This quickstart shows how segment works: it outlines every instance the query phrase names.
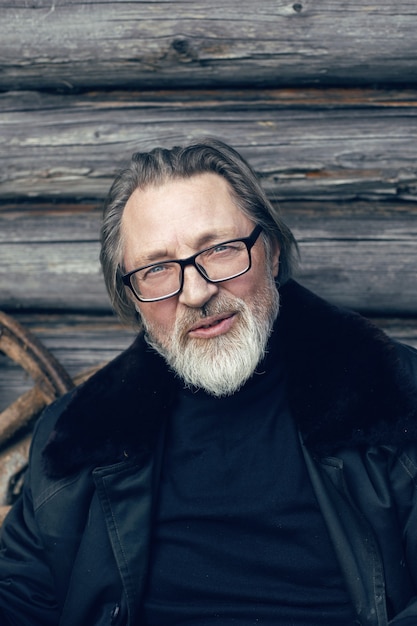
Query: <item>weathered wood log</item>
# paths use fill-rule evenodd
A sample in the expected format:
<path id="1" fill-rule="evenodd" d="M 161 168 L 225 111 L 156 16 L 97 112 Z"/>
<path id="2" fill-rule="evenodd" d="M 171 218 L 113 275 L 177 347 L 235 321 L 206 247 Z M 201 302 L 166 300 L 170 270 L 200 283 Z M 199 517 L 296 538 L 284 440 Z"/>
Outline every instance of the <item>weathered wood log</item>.
<path id="1" fill-rule="evenodd" d="M 301 265 L 298 277 L 307 286 L 336 303 L 356 309 L 388 314 L 413 314 L 417 309 L 417 249 L 415 237 L 408 240 L 378 241 L 322 240 L 300 237 Z M 109 303 L 97 261 L 99 243 L 71 243 L 58 246 L 32 244 L 29 258 L 22 257 L 27 251 L 27 246 L 0 246 L 0 255 L 6 262 L 5 267 L 14 267 L 6 273 L 0 270 L 1 279 L 4 285 L 1 306 L 69 310 L 94 310 L 109 311 Z"/>
<path id="2" fill-rule="evenodd" d="M 279 200 L 288 199 L 417 199 L 416 147 L 417 143 L 417 91 L 334 90 L 269 90 L 250 91 L 126 93 L 67 95 L 24 93 L 0 94 L 3 124 L 0 140 L 0 198 L 31 197 L 104 198 L 117 169 L 127 162 L 132 152 L 160 144 L 168 147 L 204 136 L 219 136 L 239 149 L 250 161 L 261 177 L 266 190 Z"/>
<path id="3" fill-rule="evenodd" d="M 336 303 L 373 314 L 412 315 L 417 313 L 417 204 L 410 202 L 299 202 L 280 202 L 281 213 L 292 228 L 300 244 L 301 259 L 299 278 L 304 284 Z M 110 307 L 98 261 L 99 249 L 98 236 L 101 214 L 91 202 L 86 206 L 36 204 L 23 204 L 18 211 L 16 205 L 9 204 L 0 215 L 0 306 L 14 311 L 22 308 L 95 311 L 110 312 Z"/>
<path id="4" fill-rule="evenodd" d="M 314 84 L 376 82 L 409 83 L 417 79 L 417 67 L 415 61 L 415 38 L 417 19 L 414 3 L 409 0 L 384 0 L 371 4 L 351 0 L 341 3 L 325 0 L 318 3 L 310 0 L 263 0 L 255 3 L 251 0 L 224 0 L 216 6 L 202 0 L 147 2 L 98 1 L 94 0 L 55 2 L 51 0 L 19 0 L 1 1 L 0 35 L 2 54 L 1 89 L 37 89 L 41 88 L 69 90 L 96 86 L 153 87 L 162 85 L 177 87 L 185 86 Z"/>

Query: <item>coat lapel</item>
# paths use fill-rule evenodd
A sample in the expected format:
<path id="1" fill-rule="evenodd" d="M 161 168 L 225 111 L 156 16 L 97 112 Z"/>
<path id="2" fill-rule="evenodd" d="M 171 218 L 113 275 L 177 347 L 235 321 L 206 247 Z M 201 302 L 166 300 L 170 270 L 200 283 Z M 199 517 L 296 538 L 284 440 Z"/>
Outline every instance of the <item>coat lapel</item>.
<path id="1" fill-rule="evenodd" d="M 142 466 L 133 461 L 104 468 L 94 470 L 93 475 L 103 512 L 109 538 L 121 577 L 128 606 L 129 618 L 129 623 L 136 623 L 136 614 L 146 581 L 147 567 L 151 542 L 150 533 L 151 528 L 153 463 L 146 463 Z"/>

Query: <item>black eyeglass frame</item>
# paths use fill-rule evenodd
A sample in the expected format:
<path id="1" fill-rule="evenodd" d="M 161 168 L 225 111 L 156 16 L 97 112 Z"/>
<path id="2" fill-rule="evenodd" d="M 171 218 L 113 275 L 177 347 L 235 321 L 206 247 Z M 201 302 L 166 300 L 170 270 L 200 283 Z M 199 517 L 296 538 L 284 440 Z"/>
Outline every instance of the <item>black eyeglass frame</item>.
<path id="1" fill-rule="evenodd" d="M 261 225 L 257 225 L 247 238 L 237 238 L 220 242 L 214 245 L 201 250 L 187 258 L 183 259 L 174 259 L 152 263 L 135 269 L 121 276 L 123 284 L 130 289 L 135 297 L 141 302 L 155 302 L 164 300 L 179 294 L 182 291 L 184 283 L 184 269 L 188 266 L 193 266 L 206 281 L 214 284 L 234 279 L 244 274 L 250 270 L 252 265 L 251 250 L 263 229 Z M 248 254 L 249 262 L 248 267 L 242 271 L 229 277 L 222 279 L 210 279 L 206 274 L 203 268 L 196 263 L 196 258 L 200 255 L 214 248 L 235 242 L 241 242 L 246 246 Z M 175 263 L 179 265 L 181 269 L 179 288 L 170 294 L 155 298 L 143 298 L 136 293 L 131 281 L 131 277 L 139 271 L 159 265 L 162 263 Z"/>

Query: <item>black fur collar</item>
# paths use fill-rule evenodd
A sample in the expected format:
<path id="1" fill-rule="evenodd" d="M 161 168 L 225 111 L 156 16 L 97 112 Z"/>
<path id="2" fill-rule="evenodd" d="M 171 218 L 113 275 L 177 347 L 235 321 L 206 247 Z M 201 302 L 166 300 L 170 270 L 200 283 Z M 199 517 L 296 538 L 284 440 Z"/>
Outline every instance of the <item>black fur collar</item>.
<path id="1" fill-rule="evenodd" d="M 401 365 L 398 345 L 361 316 L 335 308 L 291 280 L 281 291 L 281 310 L 276 331 L 282 342 L 287 373 L 290 406 L 307 445 L 317 454 L 333 453 L 338 447 L 370 444 L 399 444 L 404 441 L 417 440 L 417 388 Z M 148 347 L 141 336 L 132 346 L 75 391 L 59 418 L 43 454 L 48 475 L 62 476 L 86 466 L 104 465 L 131 456 L 151 452 L 162 422 L 175 404 L 178 382 L 168 370 L 162 358 Z"/>
<path id="2" fill-rule="evenodd" d="M 399 445 L 408 441 L 417 441 L 417 354 L 395 342 L 368 320 L 357 314 L 331 305 L 296 283 L 292 280 L 282 291 L 282 307 L 279 321 L 285 344 L 286 358 L 291 408 L 301 430 L 306 444 L 319 454 L 331 453 L 342 446 L 349 446 L 386 444 Z"/>

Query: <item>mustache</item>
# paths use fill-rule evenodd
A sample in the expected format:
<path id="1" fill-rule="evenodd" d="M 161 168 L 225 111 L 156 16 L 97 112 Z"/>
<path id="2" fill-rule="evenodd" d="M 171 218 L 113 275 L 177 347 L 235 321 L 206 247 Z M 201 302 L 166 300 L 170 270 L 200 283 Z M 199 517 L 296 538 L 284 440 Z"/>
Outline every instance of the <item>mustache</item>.
<path id="1" fill-rule="evenodd" d="M 186 331 L 194 324 L 208 317 L 218 315 L 226 315 L 235 312 L 242 312 L 245 306 L 244 302 L 238 298 L 232 298 L 222 295 L 221 295 L 208 302 L 198 309 L 187 309 L 177 321 L 175 326 L 177 331 L 181 332 Z"/>

